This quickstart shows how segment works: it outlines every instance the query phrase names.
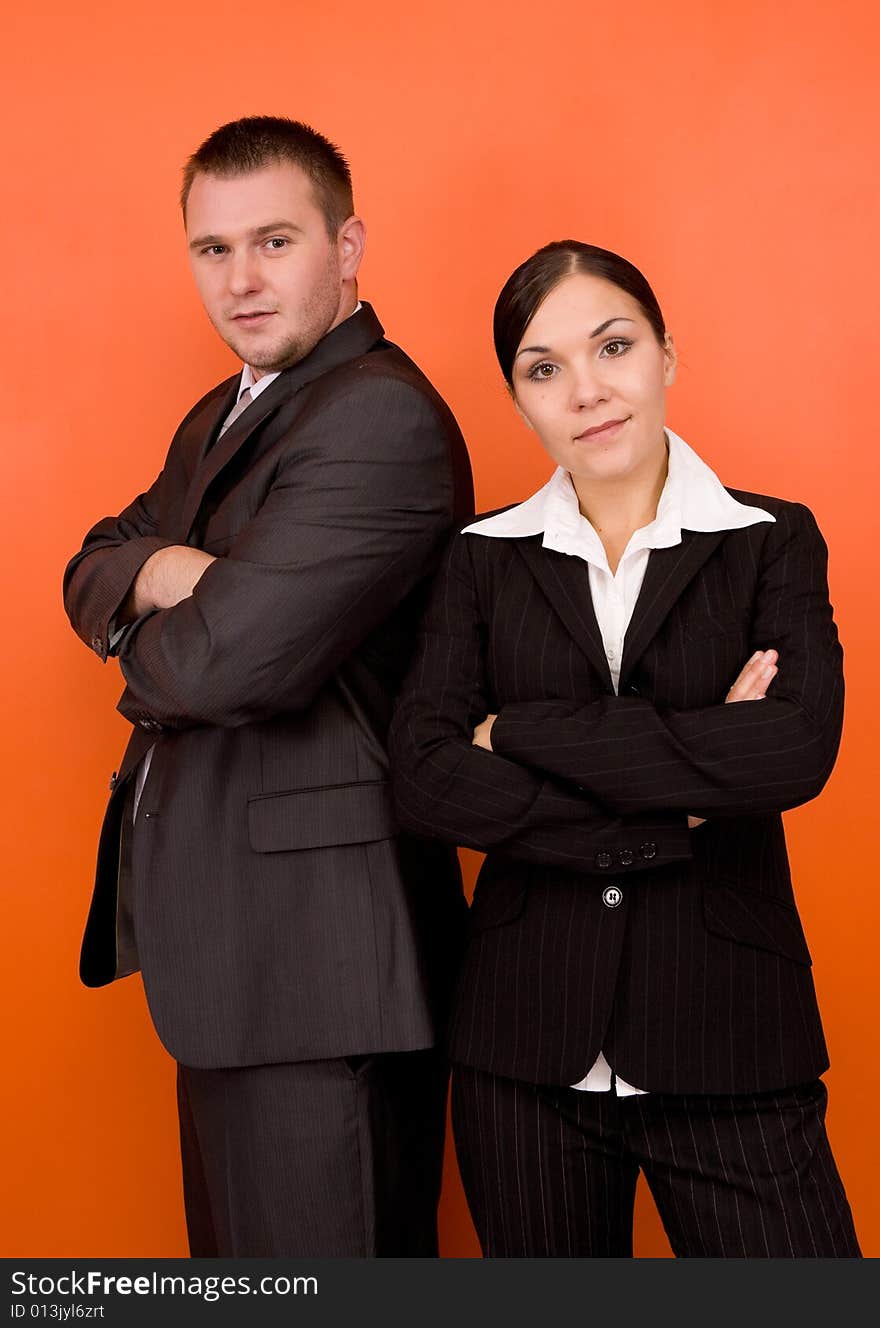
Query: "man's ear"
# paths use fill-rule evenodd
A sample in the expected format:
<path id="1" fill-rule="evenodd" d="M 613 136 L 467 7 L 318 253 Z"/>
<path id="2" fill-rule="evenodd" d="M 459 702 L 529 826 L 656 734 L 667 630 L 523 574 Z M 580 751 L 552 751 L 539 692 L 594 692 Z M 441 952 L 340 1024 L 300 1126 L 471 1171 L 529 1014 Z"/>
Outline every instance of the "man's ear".
<path id="1" fill-rule="evenodd" d="M 362 219 L 353 215 L 346 220 L 339 229 L 337 236 L 337 243 L 340 266 L 340 273 L 343 280 L 355 280 L 364 254 L 366 237 L 366 228 Z"/>
<path id="2" fill-rule="evenodd" d="M 665 340 L 664 351 L 665 358 L 664 379 L 664 385 L 667 387 L 672 386 L 675 381 L 677 368 L 678 359 L 677 352 L 672 337 L 667 333 Z"/>

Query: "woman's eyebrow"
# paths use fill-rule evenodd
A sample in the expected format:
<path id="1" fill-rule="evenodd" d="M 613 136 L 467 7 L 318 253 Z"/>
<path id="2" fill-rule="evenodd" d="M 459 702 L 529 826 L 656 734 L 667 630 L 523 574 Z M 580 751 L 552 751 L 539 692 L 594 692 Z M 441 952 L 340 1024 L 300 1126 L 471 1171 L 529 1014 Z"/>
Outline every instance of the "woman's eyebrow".
<path id="1" fill-rule="evenodd" d="M 590 340 L 600 335 L 613 323 L 619 321 L 634 322 L 635 320 L 621 316 L 615 316 L 599 325 L 590 335 Z"/>
<path id="2" fill-rule="evenodd" d="M 593 339 L 598 336 L 608 329 L 612 324 L 619 321 L 632 322 L 636 320 L 622 316 L 615 316 L 599 325 L 594 331 L 589 334 L 589 339 Z M 537 353 L 544 354 L 549 352 L 550 347 L 535 345 L 521 348 L 517 353 L 516 358 L 523 354 L 532 353 Z"/>

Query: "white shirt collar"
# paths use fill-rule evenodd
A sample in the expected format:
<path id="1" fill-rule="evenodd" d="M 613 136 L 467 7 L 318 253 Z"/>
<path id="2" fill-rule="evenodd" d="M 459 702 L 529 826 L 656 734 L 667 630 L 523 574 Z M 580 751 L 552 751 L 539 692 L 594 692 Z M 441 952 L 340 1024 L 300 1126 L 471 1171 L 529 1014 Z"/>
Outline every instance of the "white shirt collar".
<path id="1" fill-rule="evenodd" d="M 236 401 L 240 398 L 244 391 L 251 390 L 251 399 L 253 400 L 273 382 L 279 375 L 281 371 L 263 375 L 260 379 L 255 380 L 251 366 L 245 363 L 243 367 L 238 388 Z M 348 317 L 359 311 L 362 307 L 362 302 L 358 301 L 356 307 Z"/>
<path id="2" fill-rule="evenodd" d="M 773 522 L 776 518 L 762 509 L 740 503 L 729 494 L 715 474 L 679 436 L 667 428 L 666 433 L 669 446 L 668 474 L 654 520 L 633 534 L 623 558 L 640 549 L 669 547 L 680 543 L 682 529 L 704 532 L 740 529 L 761 522 Z M 580 512 L 576 493 L 568 472 L 559 466 L 547 483 L 524 502 L 499 514 L 470 524 L 463 532 L 503 538 L 526 537 L 544 533 L 543 546 L 585 557 L 602 565 L 608 565 L 598 533 Z"/>

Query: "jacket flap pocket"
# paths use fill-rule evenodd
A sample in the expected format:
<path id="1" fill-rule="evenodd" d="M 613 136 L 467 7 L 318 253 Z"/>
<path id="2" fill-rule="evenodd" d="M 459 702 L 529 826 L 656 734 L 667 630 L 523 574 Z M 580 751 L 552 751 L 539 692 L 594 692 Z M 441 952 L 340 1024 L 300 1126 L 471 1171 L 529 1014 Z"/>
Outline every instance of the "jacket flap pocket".
<path id="1" fill-rule="evenodd" d="M 393 813 L 388 781 L 367 781 L 356 783 L 271 794 L 251 798 L 248 802 L 248 824 L 251 847 L 258 852 L 273 852 L 312 849 L 383 840 L 394 836 L 398 829 Z"/>
<path id="2" fill-rule="evenodd" d="M 776 953 L 803 965 L 811 965 L 811 958 L 796 908 L 787 902 L 747 889 L 719 883 L 704 886 L 703 896 L 705 922 L 710 931 L 731 941 Z"/>

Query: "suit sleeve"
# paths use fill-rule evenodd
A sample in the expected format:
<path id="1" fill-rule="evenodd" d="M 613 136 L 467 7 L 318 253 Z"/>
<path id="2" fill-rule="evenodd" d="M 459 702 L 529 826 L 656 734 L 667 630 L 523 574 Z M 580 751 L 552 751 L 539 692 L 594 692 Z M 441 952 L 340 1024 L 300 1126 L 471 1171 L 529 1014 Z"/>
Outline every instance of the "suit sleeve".
<path id="1" fill-rule="evenodd" d="M 388 615 L 433 566 L 452 522 L 453 484 L 447 450 L 447 430 L 429 399 L 415 388 L 391 378 L 353 379 L 299 419 L 274 482 L 259 510 L 222 556 L 208 567 L 189 598 L 135 622 L 124 639 L 118 655 L 128 687 L 119 707 L 129 718 L 175 728 L 204 724 L 234 726 L 306 707 L 333 670 Z"/>
<path id="2" fill-rule="evenodd" d="M 616 870 L 636 871 L 692 856 L 685 815 L 664 813 L 623 818 L 601 806 L 596 798 L 472 744 L 473 729 L 487 714 L 484 632 L 476 594 L 466 535 L 454 538 L 433 588 L 411 670 L 398 702 L 388 738 L 398 820 L 413 832 L 481 850 L 498 849 L 513 857 L 588 871 L 612 865 L 609 860 L 596 862 L 597 855 L 611 854 Z"/>
<path id="3" fill-rule="evenodd" d="M 110 637 L 113 620 L 127 597 L 141 567 L 154 552 L 175 542 L 157 535 L 157 524 L 166 473 L 164 469 L 152 486 L 138 497 L 118 516 L 104 518 L 89 531 L 81 549 L 66 567 L 63 590 L 65 609 L 75 630 L 82 640 L 105 661 L 111 652 Z"/>
<path id="4" fill-rule="evenodd" d="M 786 503 L 764 542 L 753 612 L 752 649 L 777 648 L 780 658 L 779 672 L 764 700 L 715 705 L 687 711 L 659 710 L 642 698 L 608 697 L 582 708 L 563 702 L 535 702 L 504 707 L 492 729 L 493 749 L 530 769 L 547 773 L 588 791 L 624 816 L 660 809 L 679 809 L 703 816 L 744 815 L 786 810 L 818 795 L 832 769 L 840 741 L 844 693 L 842 655 L 827 590 L 827 550 L 812 514 L 800 505 Z"/>

